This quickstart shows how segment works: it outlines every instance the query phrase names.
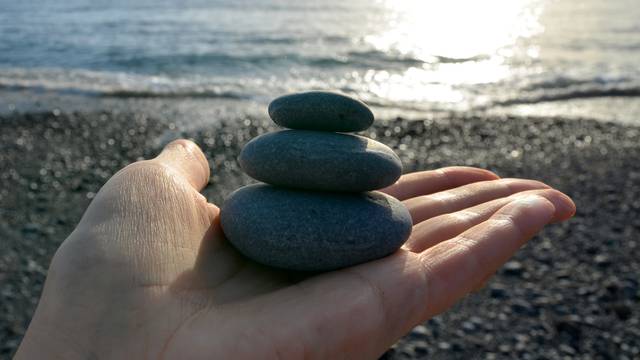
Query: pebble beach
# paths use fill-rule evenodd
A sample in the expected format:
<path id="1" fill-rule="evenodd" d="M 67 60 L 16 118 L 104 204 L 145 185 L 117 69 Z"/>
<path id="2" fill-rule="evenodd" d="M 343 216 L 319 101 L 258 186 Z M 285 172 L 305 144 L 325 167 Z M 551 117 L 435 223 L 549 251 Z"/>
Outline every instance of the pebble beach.
<path id="1" fill-rule="evenodd" d="M 359 134 L 389 145 L 401 158 L 406 172 L 456 165 L 476 166 L 492 170 L 502 177 L 523 177 L 541 180 L 571 196 L 577 205 L 577 216 L 567 223 L 549 226 L 503 267 L 484 289 L 467 297 L 449 311 L 416 328 L 385 353 L 383 359 L 568 359 L 632 359 L 640 357 L 640 161 L 640 127 L 585 119 L 500 116 L 425 115 L 424 120 L 378 119 L 373 127 Z M 18 346 L 36 306 L 50 261 L 60 243 L 67 237 L 103 183 L 120 168 L 139 159 L 153 157 L 169 140 L 180 137 L 194 139 L 208 156 L 213 175 L 203 194 L 218 205 L 234 190 L 254 181 L 242 172 L 236 160 L 243 145 L 257 135 L 276 129 L 268 119 L 250 117 L 219 122 L 212 126 L 183 128 L 149 113 L 126 109 L 104 111 L 68 112 L 59 110 L 0 114 L 0 313 L 0 358 L 10 358 Z"/>

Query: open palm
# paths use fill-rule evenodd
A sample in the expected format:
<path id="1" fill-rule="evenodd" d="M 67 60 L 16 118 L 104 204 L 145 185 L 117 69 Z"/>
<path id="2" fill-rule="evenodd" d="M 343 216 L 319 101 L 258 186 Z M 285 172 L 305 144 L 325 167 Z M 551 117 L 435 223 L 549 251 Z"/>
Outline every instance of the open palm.
<path id="1" fill-rule="evenodd" d="M 512 254 L 547 223 L 568 219 L 576 209 L 568 197 L 535 180 L 501 179 L 488 171 L 461 166 L 404 175 L 397 184 L 383 190 L 405 202 L 414 220 L 413 234 L 401 250 L 386 258 L 329 273 L 310 275 L 268 268 L 243 257 L 225 239 L 218 222 L 219 209 L 198 193 L 209 180 L 209 167 L 203 153 L 192 143 L 181 139 L 169 145 L 156 159 L 131 164 L 110 179 L 97 195 L 78 226 L 55 254 L 39 305 L 16 358 L 257 358 L 376 358 L 414 326 L 450 307 L 457 300 L 484 283 Z"/>

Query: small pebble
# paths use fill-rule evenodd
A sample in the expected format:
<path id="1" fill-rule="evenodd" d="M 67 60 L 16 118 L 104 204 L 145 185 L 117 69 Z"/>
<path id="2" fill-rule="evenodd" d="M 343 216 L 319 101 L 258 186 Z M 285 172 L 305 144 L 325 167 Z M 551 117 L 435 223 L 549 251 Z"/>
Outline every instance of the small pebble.
<path id="1" fill-rule="evenodd" d="M 507 288 L 503 285 L 499 284 L 495 283 L 497 284 L 492 284 L 489 289 L 490 296 L 493 298 L 499 299 L 503 299 L 507 297 L 508 293 Z"/>
<path id="2" fill-rule="evenodd" d="M 522 274 L 524 270 L 523 266 L 520 262 L 513 260 L 515 261 L 509 261 L 504 265 L 503 270 L 506 275 L 518 276 Z"/>

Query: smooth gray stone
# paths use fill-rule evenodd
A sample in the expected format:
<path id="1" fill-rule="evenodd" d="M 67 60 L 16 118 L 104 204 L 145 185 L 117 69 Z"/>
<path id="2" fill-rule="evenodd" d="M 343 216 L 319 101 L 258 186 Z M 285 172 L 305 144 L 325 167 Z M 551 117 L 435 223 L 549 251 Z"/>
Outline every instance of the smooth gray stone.
<path id="1" fill-rule="evenodd" d="M 370 127 L 374 120 L 374 116 L 370 109 L 361 101 L 338 93 L 322 91 L 311 91 L 292 94 L 278 97 L 269 104 L 268 111 L 269 115 L 274 122 L 281 126 L 294 129 L 345 132 L 361 131 Z"/>
<path id="2" fill-rule="evenodd" d="M 386 256 L 396 251 L 409 237 L 412 227 L 412 219 L 404 205 L 395 198 L 379 192 L 355 193 L 333 193 L 286 189 L 263 184 L 255 184 L 238 189 L 226 200 L 221 211 L 221 225 L 229 241 L 242 253 L 253 260 L 270 266 L 292 270 L 311 271 L 326 271 L 354 265 Z"/>
<path id="3" fill-rule="evenodd" d="M 243 148 L 239 157 L 239 162 L 244 171 L 253 178 L 273 185 L 314 190 L 343 191 L 357 192 L 379 189 L 392 184 L 402 175 L 402 164 L 400 158 L 387 146 L 379 142 L 357 135 L 301 130 L 285 130 L 264 134 L 253 139 Z"/>

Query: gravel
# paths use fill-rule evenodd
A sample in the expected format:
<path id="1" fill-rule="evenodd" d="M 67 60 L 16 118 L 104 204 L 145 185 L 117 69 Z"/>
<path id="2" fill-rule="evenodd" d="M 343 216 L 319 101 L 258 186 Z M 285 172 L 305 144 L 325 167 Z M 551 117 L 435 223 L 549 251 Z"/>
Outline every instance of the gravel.
<path id="1" fill-rule="evenodd" d="M 569 222 L 548 227 L 499 272 L 482 291 L 468 296 L 451 310 L 417 327 L 383 355 L 385 359 L 445 358 L 476 359 L 639 359 L 640 353 L 640 128 L 586 120 L 526 118 L 449 117 L 415 121 L 399 119 L 380 121 L 362 134 L 389 145 L 401 156 L 407 172 L 451 165 L 467 165 L 487 168 L 504 177 L 523 177 L 540 179 L 572 196 L 579 210 L 575 218 Z M 9 358 L 18 346 L 36 306 L 50 260 L 57 247 L 70 232 L 101 185 L 120 168 L 133 161 L 155 155 L 167 141 L 180 136 L 194 139 L 208 155 L 212 169 L 211 184 L 203 191 L 210 200 L 220 203 L 229 192 L 252 181 L 240 171 L 236 158 L 242 145 L 252 138 L 275 128 L 267 119 L 246 118 L 185 132 L 171 123 L 145 114 L 125 111 L 75 113 L 51 112 L 0 115 L 0 304 L 0 358 Z"/>

